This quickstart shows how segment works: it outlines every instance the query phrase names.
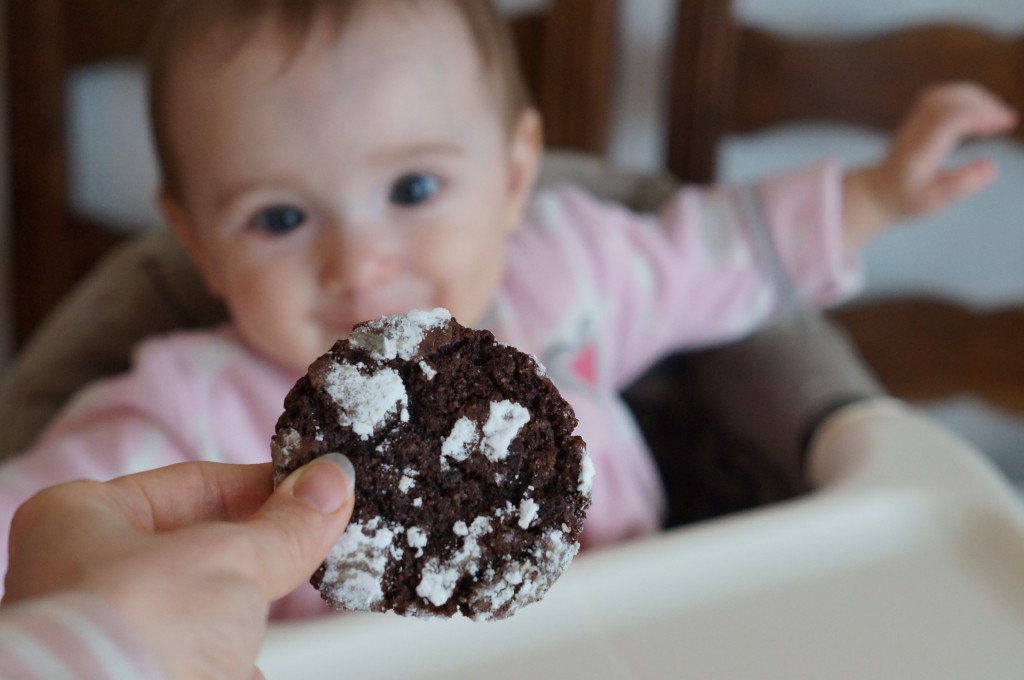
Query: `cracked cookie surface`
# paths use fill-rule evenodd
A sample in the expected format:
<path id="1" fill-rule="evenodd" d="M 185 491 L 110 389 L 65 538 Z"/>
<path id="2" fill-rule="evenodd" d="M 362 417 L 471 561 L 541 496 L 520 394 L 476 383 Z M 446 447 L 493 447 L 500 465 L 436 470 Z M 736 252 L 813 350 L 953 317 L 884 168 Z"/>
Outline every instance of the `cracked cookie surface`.
<path id="1" fill-rule="evenodd" d="M 459 614 L 475 619 L 504 619 L 525 604 L 539 600 L 567 567 L 579 548 L 579 537 L 590 498 L 593 469 L 583 441 L 573 433 L 577 419 L 535 358 L 496 341 L 490 332 L 462 327 L 443 309 L 380 318 L 360 325 L 313 364 L 288 395 L 272 441 L 275 481 L 319 455 L 338 450 L 352 459 L 357 479 L 355 512 L 348 528 L 311 581 L 334 608 L 362 611 L 394 611 L 404 615 L 449 616 Z"/>

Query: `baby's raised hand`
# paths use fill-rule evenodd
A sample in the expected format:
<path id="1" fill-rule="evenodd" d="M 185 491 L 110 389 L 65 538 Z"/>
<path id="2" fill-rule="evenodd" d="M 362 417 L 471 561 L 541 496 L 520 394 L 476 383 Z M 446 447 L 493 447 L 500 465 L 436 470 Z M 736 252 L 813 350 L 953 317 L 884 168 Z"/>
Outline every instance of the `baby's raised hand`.
<path id="1" fill-rule="evenodd" d="M 947 167 L 946 162 L 951 152 L 968 139 L 990 136 L 1011 130 L 1017 121 L 1017 114 L 992 92 L 972 82 L 958 82 L 933 86 L 922 93 L 891 140 L 887 154 L 878 164 L 853 170 L 847 175 L 844 185 L 844 232 L 848 246 L 858 248 L 877 233 L 898 221 L 934 213 L 958 199 L 971 195 L 991 183 L 997 174 L 994 164 L 987 158 L 975 159 L 955 167 Z"/>

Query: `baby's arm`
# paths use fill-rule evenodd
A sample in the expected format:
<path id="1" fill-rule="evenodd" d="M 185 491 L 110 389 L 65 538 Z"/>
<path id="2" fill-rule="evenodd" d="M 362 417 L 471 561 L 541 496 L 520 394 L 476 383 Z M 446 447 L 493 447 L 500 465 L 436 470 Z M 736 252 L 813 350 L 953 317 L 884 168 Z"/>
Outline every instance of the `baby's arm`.
<path id="1" fill-rule="evenodd" d="M 979 191 L 994 180 L 997 171 L 991 161 L 983 158 L 950 169 L 944 165 L 950 153 L 966 140 L 1003 133 L 1011 129 L 1017 123 L 1017 113 L 991 92 L 974 83 L 960 82 L 935 86 L 922 93 L 891 141 L 887 154 L 879 163 L 849 171 L 844 180 L 843 224 L 846 247 L 855 252 L 881 231 L 901 220 L 924 216 L 942 209 L 954 201 Z"/>

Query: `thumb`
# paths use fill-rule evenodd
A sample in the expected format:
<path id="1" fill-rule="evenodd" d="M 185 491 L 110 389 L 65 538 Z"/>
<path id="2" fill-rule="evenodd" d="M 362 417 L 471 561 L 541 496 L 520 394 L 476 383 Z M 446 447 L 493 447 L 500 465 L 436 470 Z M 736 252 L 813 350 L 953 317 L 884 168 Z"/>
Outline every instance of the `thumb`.
<path id="1" fill-rule="evenodd" d="M 268 500 L 246 523 L 256 549 L 259 567 L 257 578 L 271 600 L 283 596 L 308 579 L 324 559 L 346 528 L 352 513 L 354 502 L 355 471 L 348 458 L 338 453 L 330 453 L 316 459 L 291 473 L 275 490 Z"/>

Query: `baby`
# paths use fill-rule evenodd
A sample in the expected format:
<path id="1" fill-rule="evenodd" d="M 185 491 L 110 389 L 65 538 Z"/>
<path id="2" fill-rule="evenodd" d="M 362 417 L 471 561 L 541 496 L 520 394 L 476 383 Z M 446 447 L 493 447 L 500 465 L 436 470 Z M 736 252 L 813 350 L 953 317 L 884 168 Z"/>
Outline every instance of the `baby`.
<path id="1" fill-rule="evenodd" d="M 567 186 L 534 194 L 533 185 L 542 149 L 542 123 L 527 97 L 498 12 L 482 0 L 179 0 L 172 3 L 155 40 L 152 60 L 151 111 L 163 179 L 159 205 L 211 288 L 229 307 L 230 325 L 157 337 L 139 346 L 132 372 L 86 389 L 52 424 L 32 448 L 0 469 L 0 521 L 5 531 L 15 508 L 38 488 L 75 477 L 103 479 L 183 460 L 263 462 L 283 397 L 312 360 L 365 318 L 444 306 L 464 325 L 489 328 L 501 340 L 539 357 L 575 412 L 597 470 L 583 544 L 594 546 L 656 531 L 661 521 L 663 489 L 649 451 L 619 393 L 659 359 L 679 349 L 736 338 L 775 318 L 783 301 L 765 257 L 778 258 L 794 288 L 813 305 L 831 304 L 855 292 L 859 282 L 857 248 L 894 222 L 935 210 L 990 183 L 995 169 L 983 159 L 952 170 L 943 166 L 948 153 L 967 137 L 1000 133 L 1014 124 L 1016 115 L 989 93 L 966 83 L 932 90 L 914 107 L 881 163 L 846 172 L 831 162 L 766 180 L 755 188 L 684 188 L 655 215 L 638 215 Z M 310 613 L 317 605 L 295 601 L 278 609 L 279 616 Z"/>

